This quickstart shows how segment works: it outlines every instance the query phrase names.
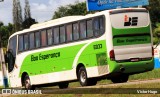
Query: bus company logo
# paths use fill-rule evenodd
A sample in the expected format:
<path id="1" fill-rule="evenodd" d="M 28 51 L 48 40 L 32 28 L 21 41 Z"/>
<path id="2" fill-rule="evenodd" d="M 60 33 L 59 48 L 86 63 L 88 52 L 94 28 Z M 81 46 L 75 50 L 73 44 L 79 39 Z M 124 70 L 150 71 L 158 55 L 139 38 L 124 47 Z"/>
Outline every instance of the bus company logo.
<path id="1" fill-rule="evenodd" d="M 126 14 L 124 17 L 124 26 L 137 26 L 138 21 L 138 17 L 128 17 Z"/>
<path id="2" fill-rule="evenodd" d="M 2 94 L 11 94 L 11 89 L 2 89 Z"/>

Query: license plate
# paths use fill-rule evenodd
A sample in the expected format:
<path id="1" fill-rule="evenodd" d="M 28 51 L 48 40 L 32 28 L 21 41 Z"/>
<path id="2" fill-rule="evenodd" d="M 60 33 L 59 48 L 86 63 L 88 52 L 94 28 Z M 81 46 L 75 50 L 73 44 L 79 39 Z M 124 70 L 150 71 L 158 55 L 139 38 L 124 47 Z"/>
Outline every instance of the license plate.
<path id="1" fill-rule="evenodd" d="M 132 61 L 130 62 L 136 62 L 140 60 L 138 58 L 134 58 L 130 60 Z"/>

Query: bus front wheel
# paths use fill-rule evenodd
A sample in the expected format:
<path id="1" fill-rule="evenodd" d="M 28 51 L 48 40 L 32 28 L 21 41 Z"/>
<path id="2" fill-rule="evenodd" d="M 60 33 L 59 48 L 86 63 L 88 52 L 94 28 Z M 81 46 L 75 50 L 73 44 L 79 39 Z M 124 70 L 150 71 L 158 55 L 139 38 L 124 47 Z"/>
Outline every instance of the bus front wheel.
<path id="1" fill-rule="evenodd" d="M 35 88 L 31 85 L 31 83 L 30 79 L 28 75 L 27 74 L 24 78 L 24 85 L 26 90 L 30 90 Z"/>

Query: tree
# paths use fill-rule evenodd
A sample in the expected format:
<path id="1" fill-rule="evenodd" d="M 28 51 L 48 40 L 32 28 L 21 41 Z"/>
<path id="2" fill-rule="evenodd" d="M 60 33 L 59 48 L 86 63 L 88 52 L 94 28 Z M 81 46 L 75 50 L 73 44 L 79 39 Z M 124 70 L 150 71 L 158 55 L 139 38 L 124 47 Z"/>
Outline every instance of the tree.
<path id="1" fill-rule="evenodd" d="M 26 19 L 24 20 L 26 21 L 23 21 L 22 25 L 24 29 L 28 28 L 32 25 L 38 22 L 34 21 L 36 20 L 32 18 L 28 18 Z"/>
<path id="2" fill-rule="evenodd" d="M 24 13 L 24 20 L 29 19 L 27 18 L 31 18 L 30 8 L 29 1 L 27 0 L 25 0 L 25 4 Z"/>
<path id="3" fill-rule="evenodd" d="M 160 34 L 160 17 L 159 19 L 160 13 L 160 0 L 149 0 L 149 4 L 146 8 L 149 10 L 151 22 L 152 22 L 153 36 L 154 44 L 157 44 L 159 40 L 159 36 L 156 35 Z"/>
<path id="4" fill-rule="evenodd" d="M 23 22 L 22 17 L 22 12 L 20 2 L 19 0 L 13 0 L 13 16 L 14 30 L 17 31 L 22 30 L 22 20 Z"/>
<path id="5" fill-rule="evenodd" d="M 156 23 L 160 22 L 160 17 L 159 19 L 160 15 L 160 0 L 149 0 L 149 6 L 147 6 L 147 10 L 148 9 L 150 13 L 150 17 L 152 22 L 152 27 L 155 28 L 156 28 Z"/>
<path id="6" fill-rule="evenodd" d="M 53 16 L 52 19 L 60 18 L 65 16 L 78 15 L 85 15 L 90 12 L 87 12 L 86 6 L 86 2 L 82 2 L 80 3 L 76 2 L 78 3 L 72 5 L 72 4 L 65 6 L 63 6 L 59 7 L 57 11 L 55 11 Z"/>
<path id="7" fill-rule="evenodd" d="M 37 23 L 35 20 L 36 19 L 31 18 L 30 8 L 29 1 L 27 0 L 25 0 L 25 4 L 24 13 L 24 20 L 22 24 L 23 29 L 29 28 L 31 25 Z"/>
<path id="8" fill-rule="evenodd" d="M 9 26 L 4 26 L 2 21 L 1 23 L 0 21 L 0 35 L 2 40 L 2 44 L 4 44 L 1 46 L 6 47 L 7 45 L 9 36 L 11 35 L 10 32 L 13 32 L 13 26 L 10 22 L 8 25 Z"/>

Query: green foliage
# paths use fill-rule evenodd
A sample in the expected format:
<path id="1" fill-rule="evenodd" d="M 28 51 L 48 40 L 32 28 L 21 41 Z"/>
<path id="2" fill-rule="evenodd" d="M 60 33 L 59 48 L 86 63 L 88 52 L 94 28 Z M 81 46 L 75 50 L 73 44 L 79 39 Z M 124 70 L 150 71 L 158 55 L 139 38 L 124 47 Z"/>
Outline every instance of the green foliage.
<path id="1" fill-rule="evenodd" d="M 149 6 L 147 6 L 147 10 L 148 9 L 150 13 L 150 16 L 152 23 L 153 30 L 156 26 L 156 23 L 159 22 L 160 22 L 160 17 L 159 19 L 160 13 L 160 0 L 149 0 Z"/>
<path id="2" fill-rule="evenodd" d="M 2 43 L 3 45 L 1 46 L 6 47 L 7 45 L 9 36 L 13 33 L 13 25 L 9 23 L 8 26 L 4 26 L 2 22 L 0 24 L 0 32 L 2 39 Z"/>
<path id="3" fill-rule="evenodd" d="M 23 21 L 22 25 L 23 29 L 29 28 L 31 25 L 37 23 L 35 20 L 36 19 L 30 18 L 28 18 L 24 21 Z"/>
<path id="4" fill-rule="evenodd" d="M 86 3 L 84 2 L 80 2 L 82 3 L 77 3 L 72 5 L 72 4 L 66 6 L 62 6 L 57 9 L 57 11 L 55 11 L 53 16 L 52 19 L 60 18 L 65 16 L 78 15 L 85 15 L 91 12 L 87 12 L 86 5 Z"/>
<path id="5" fill-rule="evenodd" d="M 158 44 L 156 43 L 160 42 L 160 38 L 159 40 L 160 36 L 160 23 L 156 23 L 155 26 L 155 28 L 153 30 L 153 40 L 154 44 Z"/>

